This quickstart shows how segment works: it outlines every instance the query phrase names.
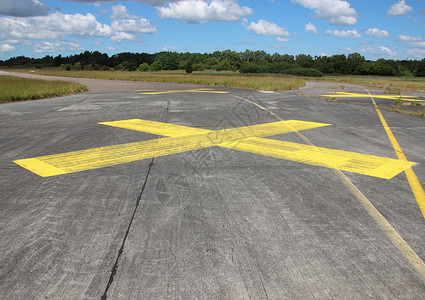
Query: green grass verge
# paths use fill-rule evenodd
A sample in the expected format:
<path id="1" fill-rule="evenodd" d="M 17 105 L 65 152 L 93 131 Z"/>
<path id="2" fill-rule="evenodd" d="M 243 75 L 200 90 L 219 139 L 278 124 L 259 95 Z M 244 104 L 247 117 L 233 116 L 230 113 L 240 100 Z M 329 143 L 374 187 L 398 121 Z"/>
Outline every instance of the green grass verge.
<path id="1" fill-rule="evenodd" d="M 7 76 L 0 76 L 0 103 L 27 100 L 39 99 L 73 94 L 79 92 L 85 91 L 88 89 L 84 85 L 63 81 L 49 81 L 30 79 Z"/>
<path id="2" fill-rule="evenodd" d="M 387 89 L 390 93 L 394 93 L 397 89 L 401 89 L 421 91 L 425 91 L 425 78 L 413 77 L 391 77 L 369 76 L 323 76 L 325 77 L 310 79 L 317 82 L 326 82 L 341 83 L 366 86 L 383 87 Z"/>

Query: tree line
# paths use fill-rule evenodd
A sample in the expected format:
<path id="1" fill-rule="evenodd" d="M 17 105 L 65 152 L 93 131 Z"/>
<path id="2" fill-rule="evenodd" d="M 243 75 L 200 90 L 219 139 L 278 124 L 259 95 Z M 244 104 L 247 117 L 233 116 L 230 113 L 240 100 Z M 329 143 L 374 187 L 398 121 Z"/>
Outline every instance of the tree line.
<path id="1" fill-rule="evenodd" d="M 194 71 L 212 70 L 221 71 L 228 70 L 243 73 L 276 73 L 309 76 L 320 76 L 327 74 L 364 75 L 399 76 L 418 76 L 425 77 L 425 58 L 421 60 L 395 60 L 379 59 L 375 61 L 366 60 L 364 56 L 357 53 L 328 56 L 314 56 L 302 54 L 294 55 L 274 53 L 270 54 L 263 51 L 255 51 L 247 50 L 243 52 L 237 52 L 228 50 L 209 53 L 192 53 L 162 52 L 153 54 L 143 53 L 131 53 L 127 52 L 115 54 L 111 56 L 105 53 L 85 51 L 79 54 L 64 57 L 60 55 L 54 57 L 48 55 L 42 58 L 30 58 L 23 56 L 13 57 L 5 61 L 0 60 L 0 67 L 33 67 L 37 68 L 58 67 L 68 70 L 108 70 L 113 69 L 123 71 L 147 71 L 176 70 L 183 69 L 190 73 Z"/>

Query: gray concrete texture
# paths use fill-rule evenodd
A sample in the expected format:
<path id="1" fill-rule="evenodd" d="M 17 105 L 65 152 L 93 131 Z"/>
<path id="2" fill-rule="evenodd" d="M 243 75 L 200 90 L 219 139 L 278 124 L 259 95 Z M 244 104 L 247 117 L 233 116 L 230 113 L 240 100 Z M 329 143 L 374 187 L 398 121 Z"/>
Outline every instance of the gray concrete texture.
<path id="1" fill-rule="evenodd" d="M 181 93 L 142 96 L 137 89 L 177 90 L 201 87 L 146 83 L 126 83 L 125 90 L 119 82 L 107 82 L 108 93 L 84 93 L 65 97 L 0 105 L 0 169 L 0 299 L 7 299 L 244 299 L 425 299 L 425 279 L 408 261 L 368 212 L 331 169 L 217 147 L 207 148 L 97 169 L 43 178 L 15 164 L 13 160 L 159 138 L 152 134 L 96 124 L 101 122 L 131 119 L 142 119 L 213 130 L 266 123 L 278 121 L 272 112 L 282 119 L 329 123 L 334 125 L 302 131 L 303 135 L 317 146 L 393 158 L 397 158 L 375 110 L 367 106 L 327 101 L 320 98 L 322 87 L 308 87 L 296 91 L 272 93 L 238 89 L 215 88 L 229 94 Z M 345 172 L 347 176 L 403 238 L 421 259 L 425 260 L 425 221 L 403 172 L 389 180 Z M 424 118 L 382 111 L 409 161 L 420 163 L 413 169 L 423 186 L 425 181 Z M 295 133 L 287 133 L 267 138 L 298 143 L 306 143 Z M 234 95 L 250 100 L 267 109 L 262 109 Z"/>

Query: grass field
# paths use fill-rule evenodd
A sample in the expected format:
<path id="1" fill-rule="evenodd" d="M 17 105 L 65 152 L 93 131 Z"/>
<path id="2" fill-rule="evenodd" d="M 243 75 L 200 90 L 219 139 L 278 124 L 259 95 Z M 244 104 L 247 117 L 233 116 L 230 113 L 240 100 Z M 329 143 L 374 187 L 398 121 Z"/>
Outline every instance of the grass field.
<path id="1" fill-rule="evenodd" d="M 187 74 L 182 71 L 143 72 L 103 71 L 65 71 L 57 70 L 39 70 L 36 74 L 70 77 L 119 80 L 159 82 L 182 83 L 236 87 L 262 90 L 279 91 L 297 89 L 305 85 L 306 81 L 341 83 L 382 87 L 395 90 L 400 89 L 404 89 L 425 91 L 425 78 L 384 77 L 372 76 L 325 76 L 320 78 L 304 77 L 299 77 L 284 75 L 249 75 L 232 72 L 195 72 L 192 74 Z"/>
<path id="2" fill-rule="evenodd" d="M 73 94 L 79 92 L 85 91 L 88 89 L 83 85 L 71 82 L 59 81 L 49 81 L 30 79 L 21 78 L 9 76 L 0 76 L 0 103 L 16 101 L 39 99 Z"/>
<path id="3" fill-rule="evenodd" d="M 182 71 L 145 72 L 105 71 L 70 71 L 50 70 L 46 71 L 40 70 L 36 74 L 43 75 L 62 76 L 67 77 L 86 78 L 99 79 L 120 80 L 135 81 L 158 82 L 176 83 L 185 84 L 194 84 L 245 88 L 252 89 L 273 91 L 297 89 L 305 85 L 305 79 L 298 77 L 289 77 L 262 75 L 243 75 L 233 72 L 198 72 L 191 74 L 187 74 Z"/>

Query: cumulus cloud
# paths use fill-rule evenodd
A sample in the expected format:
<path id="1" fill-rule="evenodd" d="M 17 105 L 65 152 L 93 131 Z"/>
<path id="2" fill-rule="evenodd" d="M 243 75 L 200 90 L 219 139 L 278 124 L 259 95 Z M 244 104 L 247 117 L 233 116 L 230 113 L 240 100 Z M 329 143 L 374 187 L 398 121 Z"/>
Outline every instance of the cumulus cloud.
<path id="1" fill-rule="evenodd" d="M 161 48 L 161 51 L 165 51 L 170 52 L 178 50 L 174 47 L 170 46 L 165 46 Z"/>
<path id="2" fill-rule="evenodd" d="M 76 51 L 82 51 L 86 49 L 79 45 L 79 43 L 71 42 L 63 42 L 65 41 L 53 42 L 55 43 L 45 41 L 40 43 L 35 44 L 33 48 L 34 52 L 41 53 L 52 52 L 56 52 L 69 50 Z"/>
<path id="3" fill-rule="evenodd" d="M 404 15 L 411 11 L 412 11 L 412 7 L 411 7 L 407 5 L 405 0 L 399 0 L 399 1 L 391 6 L 388 11 L 387 14 L 393 16 L 399 16 Z"/>
<path id="4" fill-rule="evenodd" d="M 38 0 L 0 0 L 0 15 L 4 15 L 18 17 L 44 16 L 49 13 L 50 9 L 47 5 L 43 4 Z"/>
<path id="5" fill-rule="evenodd" d="M 112 9 L 113 14 L 109 17 L 112 19 L 137 19 L 138 17 L 139 16 L 131 15 L 128 13 L 128 9 L 123 5 L 119 4 L 120 5 L 113 6 Z"/>
<path id="6" fill-rule="evenodd" d="M 122 20 L 116 20 L 112 21 L 111 26 L 112 29 L 116 31 L 130 32 L 139 33 L 152 33 L 157 31 L 157 29 L 153 26 L 152 26 L 148 20 L 142 18 L 137 20 L 132 19 Z"/>
<path id="7" fill-rule="evenodd" d="M 331 35 L 340 38 L 361 38 L 361 36 L 357 31 L 356 29 L 352 30 L 343 31 L 337 30 L 327 30 L 326 33 L 327 35 Z"/>
<path id="8" fill-rule="evenodd" d="M 143 18 L 139 18 L 138 16 L 130 15 L 127 8 L 121 4 L 116 6 L 112 7 L 113 12 L 111 16 L 113 20 L 111 24 L 111 28 L 116 31 L 122 32 L 147 33 L 152 33 L 158 30 L 153 26 L 152 26 L 148 20 Z"/>
<path id="9" fill-rule="evenodd" d="M 425 48 L 425 42 L 422 38 L 418 36 L 418 37 L 402 35 L 400 34 L 397 38 L 398 41 L 404 42 L 409 44 L 409 45 L 414 47 Z"/>
<path id="10" fill-rule="evenodd" d="M 388 32 L 389 31 L 384 30 L 380 30 L 376 28 L 369 28 L 369 29 L 365 31 L 365 34 L 369 36 L 380 38 L 386 38 L 390 36 Z"/>
<path id="11" fill-rule="evenodd" d="M 311 32 L 317 35 L 319 34 L 319 33 L 315 25 L 310 22 L 306 24 L 305 27 L 305 31 L 307 32 Z"/>
<path id="12" fill-rule="evenodd" d="M 397 38 L 398 41 L 407 42 L 419 42 L 424 40 L 420 37 L 408 36 L 399 34 L 399 36 Z"/>
<path id="13" fill-rule="evenodd" d="M 291 41 L 291 40 L 287 38 L 277 37 L 276 38 L 276 42 L 287 42 Z"/>
<path id="14" fill-rule="evenodd" d="M 129 33 L 125 32 L 116 32 L 111 38 L 111 40 L 118 42 L 121 42 L 123 40 L 135 40 L 137 39 L 136 36 L 133 35 Z"/>
<path id="15" fill-rule="evenodd" d="M 6 43 L 7 44 L 0 44 L 0 53 L 12 52 L 13 51 L 17 49 L 15 47 L 11 45 Z"/>
<path id="16" fill-rule="evenodd" d="M 409 58 L 423 59 L 425 56 L 425 49 L 415 48 L 410 48 L 412 49 L 408 49 L 406 54 L 407 54 Z"/>
<path id="17" fill-rule="evenodd" d="M 77 14 L 72 15 L 70 14 L 54 13 L 44 17 L 43 16 L 23 18 L 9 17 L 0 18 L 0 31 L 5 33 L 8 38 L 43 40 L 61 40 L 65 39 L 66 35 L 98 37 L 106 37 L 111 36 L 113 32 L 109 25 L 99 23 L 93 15 L 89 13 L 85 15 Z"/>
<path id="18" fill-rule="evenodd" d="M 359 51 L 359 52 L 369 54 L 378 55 L 391 56 L 393 57 L 398 55 L 397 53 L 390 48 L 386 46 L 379 46 L 367 44 L 364 43 L 360 46 Z"/>
<path id="19" fill-rule="evenodd" d="M 274 24 L 262 19 L 259 20 L 258 23 L 252 22 L 248 25 L 248 21 L 245 19 L 243 19 L 243 26 L 248 29 L 248 30 L 253 31 L 257 34 L 263 36 L 290 36 L 290 34 L 287 30 L 287 29 L 283 27 L 279 27 L 278 25 Z"/>
<path id="20" fill-rule="evenodd" d="M 165 5 L 165 4 L 174 2 L 178 2 L 181 0 L 134 0 L 140 3 L 155 7 L 159 7 Z M 63 0 L 66 1 L 81 3 L 97 3 L 101 1 L 102 2 L 116 2 L 116 0 Z M 129 0 L 122 0 L 125 1 L 131 1 Z"/>
<path id="21" fill-rule="evenodd" d="M 332 24 L 341 25 L 347 25 L 351 26 L 356 24 L 358 15 L 355 9 L 351 7 L 349 2 L 341 0 L 290 0 L 294 3 L 297 3 L 307 8 L 314 10 L 318 17 L 326 19 L 328 21 Z"/>
<path id="22" fill-rule="evenodd" d="M 253 10 L 248 7 L 241 7 L 233 0 L 213 0 L 209 1 L 203 0 L 183 0 L 176 2 L 168 3 L 168 5 L 163 7 L 157 7 L 158 14 L 162 18 L 169 18 L 182 20 L 189 23 L 206 23 L 212 21 L 224 21 L 229 22 L 236 21 L 245 16 L 252 14 Z"/>

